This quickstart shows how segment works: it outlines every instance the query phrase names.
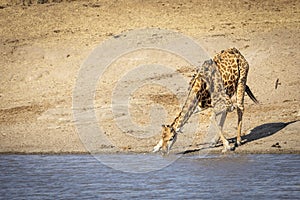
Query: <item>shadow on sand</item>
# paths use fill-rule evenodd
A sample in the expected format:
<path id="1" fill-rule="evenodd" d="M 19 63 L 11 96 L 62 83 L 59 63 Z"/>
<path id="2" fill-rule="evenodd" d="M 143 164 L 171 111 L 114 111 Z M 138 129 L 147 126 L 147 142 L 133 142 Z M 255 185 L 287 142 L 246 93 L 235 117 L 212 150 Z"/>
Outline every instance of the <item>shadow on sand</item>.
<path id="1" fill-rule="evenodd" d="M 292 124 L 296 122 L 300 121 L 300 120 L 296 120 L 294 121 L 293 121 L 285 123 L 284 122 L 270 123 L 263 124 L 252 129 L 249 134 L 246 135 L 242 137 L 242 144 L 245 144 L 253 141 L 258 140 L 262 138 L 268 137 L 278 132 L 284 128 L 288 125 Z M 191 153 L 198 152 L 204 149 L 209 149 L 207 148 L 198 148 L 194 149 L 188 150 L 178 153 L 181 154 L 186 154 Z M 231 143 L 235 143 L 236 139 L 235 137 L 227 140 Z M 218 147 L 223 145 L 219 143 L 217 145 L 213 147 L 209 147 L 209 148 L 213 148 Z M 205 145 L 203 144 L 198 144 L 201 145 Z"/>
<path id="2" fill-rule="evenodd" d="M 275 123 L 269 123 L 258 126 L 251 130 L 250 133 L 242 137 L 242 140 L 246 141 L 243 144 L 251 142 L 262 138 L 270 136 L 278 132 L 284 128 L 288 125 L 292 124 L 299 121 L 300 120 L 296 120 L 294 121 L 293 121 L 285 123 L 281 122 Z M 235 141 L 235 138 L 234 139 Z"/>

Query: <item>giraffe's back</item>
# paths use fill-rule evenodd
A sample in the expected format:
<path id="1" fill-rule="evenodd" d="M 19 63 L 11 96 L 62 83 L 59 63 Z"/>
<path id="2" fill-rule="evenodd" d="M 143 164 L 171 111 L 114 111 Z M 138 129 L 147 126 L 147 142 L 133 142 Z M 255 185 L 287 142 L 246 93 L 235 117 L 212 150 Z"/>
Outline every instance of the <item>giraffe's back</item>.
<path id="1" fill-rule="evenodd" d="M 216 105 L 222 105 L 222 107 L 228 103 L 228 99 L 229 99 L 225 91 L 221 76 L 221 75 L 216 64 L 213 60 L 208 60 L 203 63 L 203 65 L 197 71 L 190 83 L 190 90 L 194 93 L 195 93 L 198 99 L 198 101 L 199 107 L 203 108 L 216 107 Z"/>
<path id="2" fill-rule="evenodd" d="M 230 98 L 236 93 L 237 89 L 238 82 L 240 78 L 241 71 L 245 72 L 246 76 L 248 71 L 249 66 L 248 63 L 241 53 L 235 48 L 229 48 L 231 49 L 223 50 L 214 56 L 213 60 L 217 65 L 219 73 L 220 72 L 224 86 L 225 91 L 226 93 Z"/>

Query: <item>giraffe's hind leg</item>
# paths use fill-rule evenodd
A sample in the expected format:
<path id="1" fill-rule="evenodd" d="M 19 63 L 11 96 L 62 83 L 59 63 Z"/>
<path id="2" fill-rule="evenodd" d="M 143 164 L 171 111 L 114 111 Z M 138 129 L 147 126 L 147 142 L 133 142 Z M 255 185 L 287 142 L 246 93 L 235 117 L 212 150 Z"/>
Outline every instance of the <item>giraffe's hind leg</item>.
<path id="1" fill-rule="evenodd" d="M 238 124 L 237 133 L 236 146 L 242 145 L 241 144 L 241 137 L 242 125 L 244 109 L 244 96 L 245 94 L 247 77 L 249 66 L 248 62 L 242 57 L 241 58 L 239 64 L 239 70 L 240 76 L 238 80 L 237 88 L 236 92 L 237 104 Z"/>
<path id="2" fill-rule="evenodd" d="M 237 102 L 237 106 L 238 124 L 237 133 L 236 146 L 242 145 L 241 144 L 241 137 L 242 125 L 244 109 L 244 98 L 246 82 L 246 78 L 247 74 L 245 75 L 246 72 L 240 74 L 243 75 L 240 79 L 238 83 L 237 90 L 237 96 L 236 94 Z"/>
<path id="3" fill-rule="evenodd" d="M 243 113 L 244 111 L 238 107 L 237 110 L 238 118 L 238 122 L 237 135 L 236 144 L 234 145 L 239 146 L 241 145 L 241 140 L 242 142 L 241 138 L 242 134 L 241 132 L 242 128 L 242 123 Z"/>

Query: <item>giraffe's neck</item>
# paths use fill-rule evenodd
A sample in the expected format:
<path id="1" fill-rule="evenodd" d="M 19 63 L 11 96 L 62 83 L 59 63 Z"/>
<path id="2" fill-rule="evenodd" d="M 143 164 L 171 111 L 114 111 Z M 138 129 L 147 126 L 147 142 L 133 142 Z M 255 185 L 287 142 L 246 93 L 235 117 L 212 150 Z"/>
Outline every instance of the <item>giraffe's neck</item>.
<path id="1" fill-rule="evenodd" d="M 203 64 L 197 71 L 197 72 L 194 76 L 190 82 L 189 92 L 186 100 L 182 108 L 177 117 L 176 117 L 171 125 L 176 132 L 180 131 L 181 129 L 187 122 L 198 106 L 201 107 L 201 110 L 205 109 L 209 107 L 213 107 L 217 110 L 225 110 L 224 106 L 230 103 L 230 98 L 226 94 L 224 90 L 221 76 L 214 61 L 212 60 L 206 60 Z"/>
<path id="2" fill-rule="evenodd" d="M 191 84 L 189 90 L 188 96 L 181 110 L 171 125 L 176 132 L 180 132 L 182 128 L 187 122 L 196 109 L 198 105 L 199 99 L 200 96 L 198 92 L 199 90 L 194 88 L 198 86 L 197 85 L 199 80 L 197 78 L 199 77 L 194 77 L 190 84 Z"/>

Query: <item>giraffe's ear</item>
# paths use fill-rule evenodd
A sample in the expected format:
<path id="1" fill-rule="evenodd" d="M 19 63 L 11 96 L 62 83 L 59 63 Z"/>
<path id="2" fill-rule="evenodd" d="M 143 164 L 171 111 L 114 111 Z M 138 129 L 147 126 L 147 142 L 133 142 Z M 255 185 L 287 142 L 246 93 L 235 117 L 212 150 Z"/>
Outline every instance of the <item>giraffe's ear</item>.
<path id="1" fill-rule="evenodd" d="M 167 126 L 163 124 L 161 126 L 164 128 Z"/>

